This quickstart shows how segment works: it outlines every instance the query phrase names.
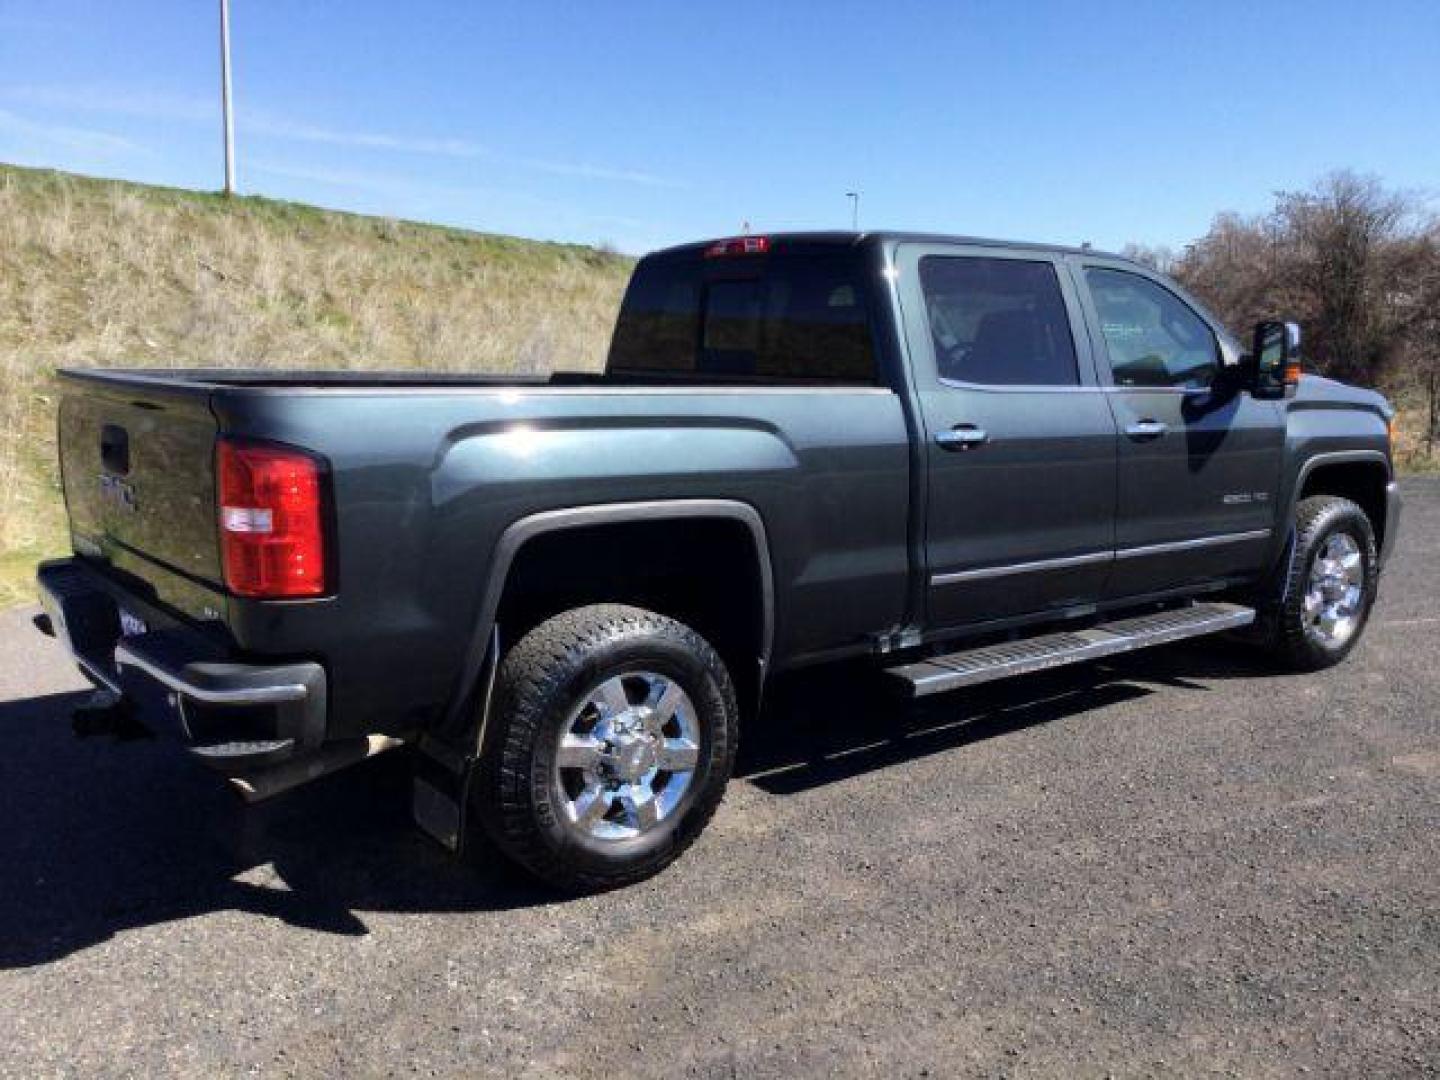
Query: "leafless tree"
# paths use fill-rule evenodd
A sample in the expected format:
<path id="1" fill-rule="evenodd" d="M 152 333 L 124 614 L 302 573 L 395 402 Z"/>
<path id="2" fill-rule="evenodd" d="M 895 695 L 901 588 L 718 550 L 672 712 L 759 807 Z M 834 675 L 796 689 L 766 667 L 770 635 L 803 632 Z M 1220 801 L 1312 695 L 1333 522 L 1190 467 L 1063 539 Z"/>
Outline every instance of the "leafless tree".
<path id="1" fill-rule="evenodd" d="M 1390 254 L 1391 276 L 1386 296 L 1400 326 L 1400 343 L 1391 381 L 1403 388 L 1411 388 L 1423 395 L 1425 402 L 1424 442 L 1427 456 L 1433 455 L 1436 442 L 1440 437 L 1440 222 L 1434 222 L 1421 234 L 1397 245 Z"/>
<path id="2" fill-rule="evenodd" d="M 1264 317 L 1297 318 L 1304 330 L 1306 363 L 1321 373 L 1372 385 L 1412 376 L 1422 354 L 1434 349 L 1435 293 L 1425 291 L 1435 270 L 1436 227 L 1417 196 L 1389 189 L 1375 178 L 1339 171 L 1322 179 L 1308 191 L 1278 193 L 1270 212 L 1249 218 L 1232 212 L 1218 214 L 1206 236 L 1188 246 L 1171 271 L 1239 332 Z"/>
<path id="3" fill-rule="evenodd" d="M 1173 275 L 1181 257 L 1169 246 L 1149 246 L 1131 243 L 1126 245 L 1120 250 L 1123 256 L 1159 272 Z"/>

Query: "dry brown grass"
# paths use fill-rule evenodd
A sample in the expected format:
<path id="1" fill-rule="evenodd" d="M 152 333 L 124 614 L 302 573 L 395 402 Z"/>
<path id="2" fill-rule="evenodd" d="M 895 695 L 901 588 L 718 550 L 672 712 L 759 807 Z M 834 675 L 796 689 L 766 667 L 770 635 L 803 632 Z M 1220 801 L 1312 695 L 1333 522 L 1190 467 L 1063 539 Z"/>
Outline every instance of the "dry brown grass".
<path id="1" fill-rule="evenodd" d="M 631 260 L 583 247 L 546 244 L 247 198 L 236 199 L 0 166 L 0 605 L 27 596 L 34 560 L 66 548 L 54 459 L 55 368 L 69 366 L 242 366 L 526 372 L 597 367 L 601 362 Z"/>

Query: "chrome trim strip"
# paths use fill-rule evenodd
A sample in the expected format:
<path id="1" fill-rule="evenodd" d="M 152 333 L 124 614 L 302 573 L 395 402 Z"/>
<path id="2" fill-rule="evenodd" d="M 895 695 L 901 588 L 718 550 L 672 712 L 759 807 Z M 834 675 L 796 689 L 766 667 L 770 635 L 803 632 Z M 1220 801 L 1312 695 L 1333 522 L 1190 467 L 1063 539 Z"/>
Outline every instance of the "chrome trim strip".
<path id="1" fill-rule="evenodd" d="M 1085 383 L 1053 385 L 1039 384 L 986 384 L 972 383 L 936 374 L 936 381 L 945 388 L 982 393 L 1095 393 L 1111 395 L 1146 394 L 1197 395 L 1211 394 L 1215 392 L 1215 386 L 1195 387 L 1144 387 L 1116 386 L 1112 384 L 1089 384 Z"/>
<path id="2" fill-rule="evenodd" d="M 70 643 L 67 635 L 65 642 L 66 647 L 75 662 L 92 681 L 106 690 L 117 695 L 123 695 L 123 691 L 116 679 L 97 664 L 75 652 Z"/>
<path id="3" fill-rule="evenodd" d="M 1236 533 L 1221 534 L 1191 539 L 1120 549 L 1113 552 L 1098 552 L 1041 560 L 932 574 L 930 582 L 933 587 L 970 581 L 991 579 L 1010 575 L 1070 568 L 1122 559 L 1191 550 L 1268 538 L 1273 530 L 1267 528 Z"/>
<path id="4" fill-rule="evenodd" d="M 1119 549 L 1116 553 L 1116 559 L 1139 557 L 1205 548 L 1268 538 L 1273 531 L 1269 528 L 1235 533 L 1221 534 L 1197 538 Z"/>
<path id="5" fill-rule="evenodd" d="M 1105 551 L 1029 562 L 991 566 L 968 570 L 932 574 L 931 584 L 935 586 L 952 584 L 967 581 L 988 579 L 1016 574 L 1067 568 L 1112 561 L 1113 552 Z"/>
<path id="6" fill-rule="evenodd" d="M 179 675 L 136 653 L 122 642 L 115 648 L 114 659 L 117 666 L 129 666 L 141 670 L 170 689 L 185 696 L 205 703 L 231 705 L 252 704 L 271 704 L 305 699 L 308 695 L 308 688 L 302 683 L 282 684 L 225 690 L 217 690 L 198 686 Z"/>

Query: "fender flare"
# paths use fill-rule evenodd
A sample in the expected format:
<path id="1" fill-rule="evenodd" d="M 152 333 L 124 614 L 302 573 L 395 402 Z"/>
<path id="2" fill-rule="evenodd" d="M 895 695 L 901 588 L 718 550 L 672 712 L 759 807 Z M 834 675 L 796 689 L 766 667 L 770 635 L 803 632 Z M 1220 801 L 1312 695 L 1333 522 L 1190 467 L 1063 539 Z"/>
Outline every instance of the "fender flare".
<path id="1" fill-rule="evenodd" d="M 486 668 L 498 666 L 499 640 L 495 621 L 515 557 L 527 542 L 541 535 L 578 528 L 626 523 L 697 519 L 719 519 L 739 522 L 748 529 L 755 547 L 761 594 L 761 649 L 759 659 L 762 682 L 769 666 L 774 634 L 774 584 L 768 537 L 761 514 L 749 503 L 726 499 L 675 499 L 596 504 L 541 511 L 516 520 L 504 530 L 494 548 L 479 610 L 466 650 L 460 675 L 440 727 L 441 731 L 464 732 L 464 712 L 477 686 L 486 686 L 476 738 L 467 749 L 477 757 L 482 745 L 494 672 L 486 673 Z"/>
<path id="2" fill-rule="evenodd" d="M 1273 558 L 1279 581 L 1288 581 L 1291 560 L 1294 553 L 1293 518 L 1301 493 L 1310 474 L 1321 467 L 1343 464 L 1379 464 L 1384 469 L 1387 480 L 1387 509 L 1391 498 L 1389 486 L 1395 480 L 1391 462 L 1382 451 L 1370 449 L 1355 449 L 1317 453 L 1301 461 L 1294 480 L 1287 494 L 1276 534 L 1281 539 Z M 1380 522 L 1379 526 L 1387 528 L 1386 549 L 1393 547 L 1393 536 L 1389 535 L 1388 522 Z M 1283 594 L 1278 598 L 1283 602 Z"/>
<path id="3" fill-rule="evenodd" d="M 1320 467 L 1336 464 L 1355 463 L 1376 463 L 1383 467 L 1388 480 L 1393 478 L 1393 470 L 1389 460 L 1382 451 L 1369 449 L 1349 450 L 1324 452 L 1310 456 L 1302 461 L 1298 470 L 1295 482 L 1290 493 L 1288 509 L 1292 514 L 1308 475 Z"/>

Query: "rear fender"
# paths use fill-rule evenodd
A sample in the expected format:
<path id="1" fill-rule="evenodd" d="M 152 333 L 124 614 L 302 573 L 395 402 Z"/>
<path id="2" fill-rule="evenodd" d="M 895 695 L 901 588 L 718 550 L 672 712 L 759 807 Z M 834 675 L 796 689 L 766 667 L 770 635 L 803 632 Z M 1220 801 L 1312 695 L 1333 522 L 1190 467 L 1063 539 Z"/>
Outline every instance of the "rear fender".
<path id="1" fill-rule="evenodd" d="M 495 619 L 517 554 L 529 541 L 543 535 L 570 529 L 636 522 L 658 522 L 688 519 L 717 519 L 738 522 L 749 531 L 757 555 L 761 603 L 760 652 L 761 687 L 769 664 L 774 636 L 774 588 L 768 540 L 762 518 L 751 505 L 734 500 L 686 499 L 602 504 L 553 510 L 530 515 L 511 524 L 501 536 L 492 559 L 480 607 L 466 652 L 464 663 L 440 730 L 445 740 L 473 760 L 483 748 L 490 696 L 482 691 L 492 683 L 502 652 Z"/>

